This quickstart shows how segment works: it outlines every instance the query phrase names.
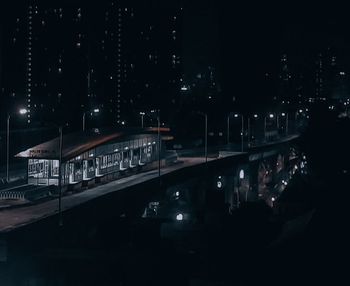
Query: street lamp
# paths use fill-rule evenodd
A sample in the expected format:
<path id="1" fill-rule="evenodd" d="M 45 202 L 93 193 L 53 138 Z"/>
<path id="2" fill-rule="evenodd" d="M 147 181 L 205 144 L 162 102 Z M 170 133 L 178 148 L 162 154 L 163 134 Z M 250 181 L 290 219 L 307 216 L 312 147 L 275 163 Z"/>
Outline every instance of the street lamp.
<path id="1" fill-rule="evenodd" d="M 237 117 L 241 116 L 241 152 L 243 152 L 244 148 L 244 119 L 243 114 L 240 115 L 236 113 L 234 115 L 235 118 L 239 118 Z"/>
<path id="2" fill-rule="evenodd" d="M 152 113 L 157 112 L 157 121 L 158 139 L 158 173 L 159 183 L 159 187 L 161 187 L 161 171 L 160 173 L 161 167 L 161 144 L 160 127 L 160 109 L 156 109 L 158 110 L 151 110 L 150 112 Z"/>
<path id="3" fill-rule="evenodd" d="M 264 133 L 265 141 L 267 141 L 267 117 L 266 115 L 264 118 Z M 268 116 L 271 120 L 272 119 L 274 118 L 274 114 L 272 113 L 271 112 Z"/>
<path id="4" fill-rule="evenodd" d="M 207 114 L 202 112 L 196 112 L 199 114 L 204 116 L 205 118 L 205 161 L 207 164 L 207 140 L 208 132 L 207 128 L 208 130 L 207 125 Z"/>
<path id="5" fill-rule="evenodd" d="M 300 109 L 295 111 L 294 122 L 294 132 L 296 133 L 300 124 L 300 119 L 299 115 L 303 113 L 303 111 L 304 110 Z"/>
<path id="6" fill-rule="evenodd" d="M 232 112 L 230 112 L 227 116 L 227 144 L 231 143 L 230 142 L 230 137 L 229 139 L 230 133 L 230 118 L 232 114 Z"/>
<path id="7" fill-rule="evenodd" d="M 228 146 L 230 142 L 229 140 L 230 130 L 230 125 L 229 127 L 230 121 L 229 122 L 231 113 L 229 113 L 227 117 L 227 142 Z"/>
<path id="8" fill-rule="evenodd" d="M 82 120 L 82 130 L 85 131 L 86 123 L 85 125 L 86 121 L 86 113 L 88 112 L 84 111 L 83 113 Z M 99 108 L 96 108 L 90 113 L 94 112 L 93 113 L 97 114 L 101 111 L 100 110 Z"/>
<path id="9" fill-rule="evenodd" d="M 141 116 L 141 127 L 144 128 L 144 118 L 145 112 L 141 112 L 139 113 Z"/>
<path id="10" fill-rule="evenodd" d="M 284 113 L 284 111 L 281 115 L 283 116 L 281 117 L 285 117 L 285 131 L 287 137 L 288 134 L 288 129 L 289 125 L 288 127 L 289 124 L 288 113 Z"/>
<path id="11" fill-rule="evenodd" d="M 159 185 L 161 185 L 160 173 L 161 163 L 160 159 L 161 153 L 161 145 L 160 128 L 160 111 L 158 108 L 157 113 L 157 121 L 158 129 L 157 127 L 158 131 L 158 173 L 159 181 Z"/>
<path id="12" fill-rule="evenodd" d="M 62 154 L 63 136 L 63 127 L 61 126 L 59 126 L 59 180 L 58 184 L 59 188 L 59 226 L 61 226 L 63 225 L 62 212 Z"/>
<path id="13" fill-rule="evenodd" d="M 22 109 L 19 110 L 19 114 L 24 115 L 28 112 L 27 109 L 22 108 Z"/>
<path id="14" fill-rule="evenodd" d="M 251 135 L 252 131 L 251 133 L 251 120 L 250 116 L 248 116 L 247 123 L 247 136 L 248 134 L 247 143 L 249 147 L 250 145 L 250 141 L 252 136 Z M 258 117 L 257 113 L 256 115 L 255 113 L 253 116 L 254 119 L 257 119 Z"/>
<path id="15" fill-rule="evenodd" d="M 9 154 L 10 136 L 10 123 L 11 115 L 9 112 L 7 115 L 7 151 L 6 149 L 7 153 L 6 168 L 6 181 L 9 182 Z M 21 115 L 24 115 L 28 112 L 27 109 L 21 108 L 18 113 Z"/>
<path id="16" fill-rule="evenodd" d="M 56 127 L 58 127 L 59 133 L 59 174 L 58 183 L 59 193 L 58 204 L 59 222 L 59 226 L 63 226 L 62 207 L 62 171 L 63 143 L 63 127 L 60 123 L 60 125 L 55 124 L 57 123 L 51 123 Z"/>

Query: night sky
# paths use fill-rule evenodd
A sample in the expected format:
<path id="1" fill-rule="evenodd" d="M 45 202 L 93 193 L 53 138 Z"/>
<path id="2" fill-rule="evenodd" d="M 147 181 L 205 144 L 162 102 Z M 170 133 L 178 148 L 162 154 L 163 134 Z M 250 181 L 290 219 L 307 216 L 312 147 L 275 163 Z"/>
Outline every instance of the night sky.
<path id="1" fill-rule="evenodd" d="M 188 74 L 193 75 L 204 66 L 212 65 L 216 68 L 220 76 L 225 98 L 231 99 L 233 93 L 248 100 L 252 98 L 264 100 L 264 96 L 260 94 L 259 86 L 266 72 L 277 73 L 281 54 L 286 53 L 296 66 L 303 68 L 319 53 L 330 47 L 336 54 L 345 70 L 349 67 L 350 34 L 348 30 L 350 26 L 350 19 L 346 14 L 346 6 L 341 6 L 317 3 L 301 3 L 281 1 L 273 3 L 262 2 L 264 3 L 227 1 L 192 0 L 185 2 L 186 10 L 184 24 L 185 29 L 183 46 L 184 60 L 184 69 Z M 1 1 L 1 14 L 6 15 L 10 8 L 15 9 L 25 1 L 17 0 L 8 3 Z M 80 1 L 57 1 L 58 5 L 67 5 Z M 2 17 L 1 24 L 7 25 L 6 18 Z"/>
<path id="2" fill-rule="evenodd" d="M 222 71 L 226 90 L 245 92 L 254 98 L 259 92 L 259 83 L 266 72 L 274 73 L 278 72 L 280 56 L 285 52 L 296 65 L 301 66 L 311 64 L 312 59 L 319 53 L 328 48 L 334 49 L 341 65 L 348 70 L 349 62 L 348 50 L 350 46 L 349 19 L 341 7 L 333 5 L 323 6 L 319 3 L 298 5 L 293 2 L 286 2 L 267 4 L 265 0 L 262 4 L 251 3 L 243 4 L 234 4 L 222 3 L 221 7 L 220 23 Z M 236 87 L 231 84 L 235 78 Z M 252 82 L 257 83 L 252 86 Z"/>

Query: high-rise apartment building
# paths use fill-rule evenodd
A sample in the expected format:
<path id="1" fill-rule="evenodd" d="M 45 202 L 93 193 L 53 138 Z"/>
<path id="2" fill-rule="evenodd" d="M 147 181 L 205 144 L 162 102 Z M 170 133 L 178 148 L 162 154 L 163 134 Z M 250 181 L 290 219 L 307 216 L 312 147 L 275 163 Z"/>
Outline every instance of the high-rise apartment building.
<path id="1" fill-rule="evenodd" d="M 30 125 L 46 121 L 54 121 L 61 117 L 72 125 L 79 127 L 82 114 L 99 106 L 106 125 L 135 125 L 139 120 L 139 112 L 160 107 L 163 111 L 163 120 L 175 109 L 180 91 L 182 68 L 182 21 L 183 7 L 179 0 L 168 3 L 159 0 L 133 1 L 124 1 L 108 0 L 90 4 L 82 1 L 64 4 L 35 0 L 30 0 L 26 6 L 14 8 L 7 16 L 9 23 L 4 32 L 4 47 L 6 54 L 4 65 L 3 93 L 8 103 L 7 109 L 27 108 L 26 123 Z"/>

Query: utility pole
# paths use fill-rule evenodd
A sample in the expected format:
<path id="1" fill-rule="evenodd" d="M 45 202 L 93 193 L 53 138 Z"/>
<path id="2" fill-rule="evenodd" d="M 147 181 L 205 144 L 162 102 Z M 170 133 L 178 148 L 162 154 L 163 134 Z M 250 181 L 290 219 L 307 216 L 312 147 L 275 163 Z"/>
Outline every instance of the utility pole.
<path id="1" fill-rule="evenodd" d="M 61 125 L 59 128 L 59 180 L 58 184 L 59 188 L 59 211 L 59 226 L 63 226 L 62 209 L 62 154 L 63 136 L 63 128 Z"/>

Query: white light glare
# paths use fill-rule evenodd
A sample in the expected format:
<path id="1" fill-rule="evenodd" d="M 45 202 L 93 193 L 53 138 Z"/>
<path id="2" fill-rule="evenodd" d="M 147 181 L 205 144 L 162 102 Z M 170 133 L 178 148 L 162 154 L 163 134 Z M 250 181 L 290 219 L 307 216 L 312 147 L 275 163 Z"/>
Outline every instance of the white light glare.
<path id="1" fill-rule="evenodd" d="M 244 175 L 244 171 L 245 170 L 241 169 L 239 174 L 239 178 L 242 179 L 244 179 L 245 173 Z"/>
<path id="2" fill-rule="evenodd" d="M 182 213 L 180 213 L 176 215 L 176 220 L 178 221 L 182 221 L 184 217 Z"/>

